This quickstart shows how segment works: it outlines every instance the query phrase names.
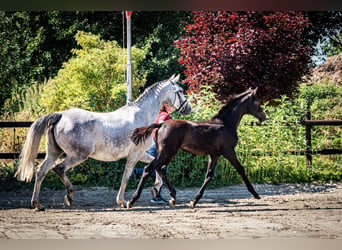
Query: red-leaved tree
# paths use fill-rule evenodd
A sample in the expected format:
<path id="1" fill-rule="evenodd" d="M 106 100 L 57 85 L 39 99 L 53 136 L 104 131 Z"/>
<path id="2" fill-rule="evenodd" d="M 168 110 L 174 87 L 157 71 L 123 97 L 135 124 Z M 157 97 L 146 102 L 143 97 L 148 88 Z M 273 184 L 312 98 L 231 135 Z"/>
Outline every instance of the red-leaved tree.
<path id="1" fill-rule="evenodd" d="M 180 64 L 185 66 L 186 79 L 182 82 L 187 84 L 190 91 L 198 91 L 200 85 L 209 84 L 214 86 L 214 90 L 218 95 L 220 99 L 226 99 L 230 94 L 242 92 L 249 87 L 259 87 L 258 93 L 262 99 L 273 99 L 285 94 L 289 96 L 296 92 L 300 78 L 307 72 L 310 58 L 311 48 L 305 45 L 304 38 L 310 23 L 301 13 L 295 12 L 218 12 L 195 12 L 193 18 L 193 24 L 187 24 L 185 28 L 188 35 L 176 41 L 175 46 L 181 50 Z"/>

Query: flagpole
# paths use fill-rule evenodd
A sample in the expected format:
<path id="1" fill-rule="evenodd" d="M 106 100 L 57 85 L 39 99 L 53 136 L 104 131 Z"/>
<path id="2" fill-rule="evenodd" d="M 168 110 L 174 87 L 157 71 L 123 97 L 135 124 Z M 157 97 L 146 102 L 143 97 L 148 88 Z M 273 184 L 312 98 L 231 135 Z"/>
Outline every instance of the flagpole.
<path id="1" fill-rule="evenodd" d="M 127 103 L 128 103 L 132 101 L 132 73 L 131 68 L 132 64 L 131 59 L 131 17 L 132 11 L 126 11 L 127 27 Z"/>

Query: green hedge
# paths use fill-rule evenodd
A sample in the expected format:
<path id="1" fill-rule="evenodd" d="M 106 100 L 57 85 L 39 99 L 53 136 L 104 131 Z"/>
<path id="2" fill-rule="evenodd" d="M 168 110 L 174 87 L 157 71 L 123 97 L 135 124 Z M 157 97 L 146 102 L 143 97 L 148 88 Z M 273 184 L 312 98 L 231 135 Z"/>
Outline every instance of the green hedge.
<path id="1" fill-rule="evenodd" d="M 295 155 L 285 155 L 281 151 L 292 150 L 300 150 L 305 148 L 305 128 L 296 122 L 303 119 L 308 100 L 310 101 L 313 119 L 341 119 L 341 102 L 342 92 L 340 86 L 328 84 L 316 84 L 311 86 L 302 86 L 297 99 L 291 101 L 284 97 L 278 101 L 278 106 L 272 106 L 265 104 L 264 108 L 269 118 L 263 126 L 250 126 L 255 119 L 249 115 L 244 117 L 238 130 L 239 142 L 236 148 L 239 159 L 244 166 L 251 181 L 257 183 L 307 182 L 312 181 L 342 181 L 342 155 L 321 156 L 317 155 L 313 156 L 313 167 L 306 170 L 305 156 Z M 74 184 L 86 186 L 108 186 L 118 189 L 120 184 L 125 163 L 125 159 L 114 162 L 102 162 L 90 159 L 68 172 L 68 176 Z M 207 156 L 195 156 L 180 150 L 174 160 L 170 163 L 168 175 L 176 187 L 200 186 L 203 182 L 207 166 Z M 193 106 L 193 113 L 187 117 L 181 117 L 190 120 L 202 120 L 207 119 L 214 114 L 220 106 L 208 87 L 202 87 L 206 95 L 188 96 Z M 330 148 L 342 148 L 342 135 L 340 127 L 314 127 L 312 137 L 313 149 Z M 221 186 L 241 182 L 241 178 L 227 160 L 221 156 L 211 186 Z M 26 186 L 32 186 L 32 184 L 22 184 L 13 179 L 13 174 L 17 166 L 17 161 L 4 164 L 0 167 L 1 189 L 8 189 Z M 58 188 L 64 188 L 55 174 L 51 170 L 42 186 Z M 129 188 L 135 188 L 139 179 L 132 179 L 129 183 Z M 143 167 L 144 163 L 138 163 L 137 167 Z M 179 118 L 175 114 L 173 118 Z M 149 184 L 154 183 L 150 179 Z"/>

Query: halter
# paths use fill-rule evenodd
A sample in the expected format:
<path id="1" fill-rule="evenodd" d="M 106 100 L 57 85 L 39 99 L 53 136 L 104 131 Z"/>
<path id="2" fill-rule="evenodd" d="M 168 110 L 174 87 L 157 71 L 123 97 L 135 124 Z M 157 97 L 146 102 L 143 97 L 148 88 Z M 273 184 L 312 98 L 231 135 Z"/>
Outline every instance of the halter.
<path id="1" fill-rule="evenodd" d="M 174 106 L 175 108 L 176 99 L 178 95 L 178 99 L 181 100 L 181 97 L 179 93 L 178 93 L 180 90 L 176 88 L 175 82 L 174 84 L 172 80 L 170 80 L 172 84 L 172 88 L 175 94 L 174 100 L 172 106 Z M 178 112 L 184 109 L 184 106 L 183 108 L 184 104 L 188 103 L 187 102 L 187 99 L 185 99 L 181 104 L 175 111 Z"/>

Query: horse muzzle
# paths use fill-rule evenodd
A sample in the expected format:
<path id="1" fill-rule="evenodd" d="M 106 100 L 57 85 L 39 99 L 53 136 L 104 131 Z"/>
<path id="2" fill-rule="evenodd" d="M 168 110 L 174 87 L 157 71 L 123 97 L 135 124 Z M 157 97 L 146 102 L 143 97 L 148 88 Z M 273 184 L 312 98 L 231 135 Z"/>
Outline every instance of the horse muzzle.
<path id="1" fill-rule="evenodd" d="M 182 115 L 187 115 L 191 112 L 191 108 L 187 101 L 188 100 L 184 100 L 180 106 L 178 106 L 180 107 L 176 109 L 176 112 L 178 112 Z"/>
<path id="2" fill-rule="evenodd" d="M 258 117 L 259 122 L 258 120 L 257 124 L 260 125 L 261 125 L 263 121 L 264 122 L 266 119 L 266 115 L 263 111 Z"/>
<path id="3" fill-rule="evenodd" d="M 188 115 L 191 111 L 191 107 L 186 101 L 186 105 L 182 105 L 184 106 L 179 110 L 181 111 L 179 111 L 181 115 Z"/>

